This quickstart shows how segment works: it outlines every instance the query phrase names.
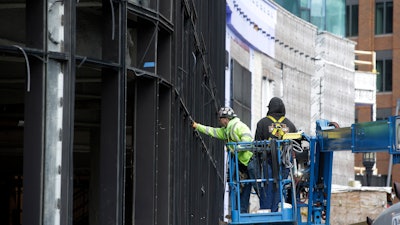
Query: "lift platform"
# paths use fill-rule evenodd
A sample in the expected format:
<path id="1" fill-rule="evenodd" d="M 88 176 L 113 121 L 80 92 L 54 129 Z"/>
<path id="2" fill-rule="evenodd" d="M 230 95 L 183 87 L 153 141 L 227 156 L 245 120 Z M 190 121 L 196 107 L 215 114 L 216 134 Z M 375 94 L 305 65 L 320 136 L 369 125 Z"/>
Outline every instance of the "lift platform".
<path id="1" fill-rule="evenodd" d="M 290 133 L 290 139 L 247 142 L 231 142 L 226 144 L 229 154 L 228 160 L 229 170 L 230 205 L 231 219 L 230 224 L 277 224 L 284 225 L 288 224 L 305 225 L 329 224 L 332 175 L 333 152 L 349 150 L 354 153 L 377 152 L 387 152 L 393 156 L 393 164 L 400 163 L 400 116 L 393 116 L 387 120 L 353 124 L 351 127 L 341 128 L 326 120 L 317 120 L 316 125 L 316 137 L 307 136 L 303 133 L 295 135 Z M 280 203 L 278 212 L 266 212 L 265 210 L 254 213 L 240 213 L 240 190 L 242 185 L 247 183 L 258 184 L 269 182 L 274 182 L 274 180 L 264 175 L 253 179 L 239 177 L 239 170 L 238 153 L 242 151 L 251 151 L 255 154 L 275 155 L 274 159 L 278 160 L 279 175 L 277 179 Z M 283 177 L 282 168 L 289 169 L 289 175 Z"/>
<path id="2" fill-rule="evenodd" d="M 282 173 L 280 171 L 278 181 L 279 183 L 278 188 L 280 195 L 279 212 L 267 212 L 267 210 L 260 211 L 257 213 L 240 213 L 240 190 L 242 185 L 249 183 L 264 185 L 268 182 L 273 185 L 274 181 L 273 178 L 269 178 L 265 176 L 259 177 L 255 179 L 241 179 L 239 172 L 238 153 L 241 151 L 251 151 L 255 154 L 260 155 L 271 155 L 273 152 L 270 147 L 270 141 L 261 141 L 257 142 L 228 143 L 227 147 L 232 150 L 229 155 L 229 171 L 235 171 L 229 174 L 229 178 L 230 196 L 232 224 L 243 224 L 272 223 L 278 222 L 281 224 L 293 224 L 296 220 L 296 212 L 294 207 L 288 207 L 288 204 L 283 201 L 285 192 L 284 187 L 291 184 L 293 180 L 282 177 Z M 289 144 L 289 140 L 286 141 L 278 140 L 276 142 L 276 148 L 281 149 L 283 145 Z M 279 165 L 282 165 L 281 158 L 281 151 L 276 151 L 277 157 L 279 160 Z M 259 160 L 258 158 L 253 160 Z"/>

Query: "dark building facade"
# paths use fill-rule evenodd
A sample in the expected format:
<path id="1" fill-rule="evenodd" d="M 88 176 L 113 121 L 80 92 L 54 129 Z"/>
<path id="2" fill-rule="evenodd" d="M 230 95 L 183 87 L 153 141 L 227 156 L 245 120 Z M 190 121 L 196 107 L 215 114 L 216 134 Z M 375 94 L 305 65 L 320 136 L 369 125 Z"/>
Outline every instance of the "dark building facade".
<path id="1" fill-rule="evenodd" d="M 225 1 L 217 0 L 145 0 L 111 1 L 91 0 L 69 1 L 47 0 L 0 0 L 0 7 L 0 174 L 0 224 L 52 225 L 109 224 L 191 224 L 216 224 L 223 219 L 223 198 L 225 187 L 223 142 L 198 135 L 190 125 L 194 120 L 217 125 L 216 111 L 224 102 L 225 44 Z"/>

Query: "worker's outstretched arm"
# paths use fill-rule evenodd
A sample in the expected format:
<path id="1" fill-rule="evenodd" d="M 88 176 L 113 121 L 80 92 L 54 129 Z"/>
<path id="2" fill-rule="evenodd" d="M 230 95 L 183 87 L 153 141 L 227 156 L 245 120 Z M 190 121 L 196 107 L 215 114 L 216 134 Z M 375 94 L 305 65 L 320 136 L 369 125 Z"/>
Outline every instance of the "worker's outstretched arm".
<path id="1" fill-rule="evenodd" d="M 225 136 L 225 128 L 216 128 L 208 126 L 203 125 L 199 123 L 193 122 L 192 126 L 193 126 L 194 129 L 202 133 L 210 136 L 216 138 L 224 140 L 228 140 L 227 139 Z"/>

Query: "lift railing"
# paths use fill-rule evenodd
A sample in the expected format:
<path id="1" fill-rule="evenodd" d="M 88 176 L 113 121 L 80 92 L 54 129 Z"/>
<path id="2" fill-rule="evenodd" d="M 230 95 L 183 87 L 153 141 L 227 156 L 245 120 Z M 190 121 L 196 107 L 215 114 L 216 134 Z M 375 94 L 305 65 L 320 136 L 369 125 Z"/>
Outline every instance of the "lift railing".
<path id="1" fill-rule="evenodd" d="M 351 127 L 340 128 L 327 120 L 316 120 L 316 136 L 310 137 L 302 134 L 298 137 L 294 135 L 278 140 L 247 142 L 227 143 L 228 154 L 230 199 L 231 224 L 280 224 L 313 225 L 330 223 L 330 209 L 332 178 L 333 152 L 348 150 L 354 153 L 365 152 L 387 152 L 393 156 L 393 163 L 400 163 L 400 116 L 393 116 L 385 120 L 353 124 Z M 240 209 L 241 186 L 250 183 L 255 186 L 268 183 L 277 184 L 280 210 L 276 212 L 267 212 L 263 210 L 243 214 Z M 238 156 L 241 151 L 250 151 L 257 155 L 265 155 L 278 164 L 273 166 L 278 171 L 278 175 L 273 177 L 263 175 L 250 179 L 239 176 L 239 161 Z M 260 164 L 266 163 L 266 159 L 260 159 Z M 284 175 L 285 170 L 289 170 L 289 176 Z"/>
<path id="2" fill-rule="evenodd" d="M 296 207 L 288 203 L 289 202 L 296 204 L 295 198 L 296 194 L 294 188 L 292 188 L 294 183 L 293 179 L 293 162 L 292 151 L 289 147 L 292 141 L 290 140 L 273 140 L 269 141 L 244 142 L 231 142 L 226 144 L 228 151 L 229 178 L 230 198 L 231 224 L 254 224 L 279 222 L 279 224 L 293 224 L 296 220 Z M 278 212 L 270 212 L 270 209 L 263 209 L 256 212 L 242 213 L 240 207 L 241 186 L 252 182 L 253 190 L 257 192 L 257 187 L 269 185 L 273 185 L 277 188 L 279 196 L 279 208 Z M 259 176 L 252 179 L 240 176 L 238 153 L 242 151 L 252 151 L 254 156 L 251 160 L 257 160 L 257 168 L 260 168 Z M 263 164 L 266 167 L 269 159 L 277 159 L 278 163 L 275 169 L 279 169 L 278 177 L 270 177 L 261 170 Z M 283 176 L 285 169 L 290 171 L 289 176 Z"/>

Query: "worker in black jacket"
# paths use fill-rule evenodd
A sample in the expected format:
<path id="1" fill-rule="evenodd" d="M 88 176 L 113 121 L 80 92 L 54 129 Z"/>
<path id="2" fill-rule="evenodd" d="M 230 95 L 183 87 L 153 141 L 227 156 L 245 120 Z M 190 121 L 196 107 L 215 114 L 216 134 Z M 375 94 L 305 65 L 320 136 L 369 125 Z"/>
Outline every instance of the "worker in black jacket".
<path id="1" fill-rule="evenodd" d="M 284 133 L 292 132 L 296 132 L 297 130 L 295 126 L 289 119 L 285 117 L 286 112 L 284 103 L 280 98 L 274 97 L 269 101 L 267 116 L 261 119 L 257 124 L 255 136 L 256 141 L 276 139 L 281 139 Z M 272 213 L 278 211 L 278 206 L 280 198 L 279 193 L 272 182 L 266 182 L 266 187 L 263 188 L 265 192 L 260 194 L 260 209 L 270 209 Z M 268 174 L 268 178 L 272 178 L 273 174 L 272 167 L 272 157 L 267 157 L 266 161 L 268 162 L 264 166 L 264 174 Z M 276 124 L 279 124 L 280 129 L 276 129 Z"/>

